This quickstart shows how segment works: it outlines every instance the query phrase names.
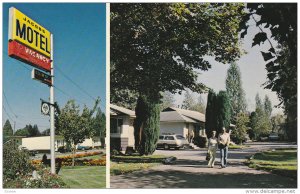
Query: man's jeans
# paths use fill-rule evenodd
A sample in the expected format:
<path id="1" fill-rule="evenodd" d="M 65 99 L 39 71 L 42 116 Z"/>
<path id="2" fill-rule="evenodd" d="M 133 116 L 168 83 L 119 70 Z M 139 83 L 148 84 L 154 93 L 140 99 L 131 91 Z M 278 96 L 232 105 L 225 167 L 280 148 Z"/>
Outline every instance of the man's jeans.
<path id="1" fill-rule="evenodd" d="M 227 146 L 224 148 L 220 149 L 221 159 L 221 165 L 222 167 L 226 167 L 227 163 L 228 148 L 228 146 Z"/>

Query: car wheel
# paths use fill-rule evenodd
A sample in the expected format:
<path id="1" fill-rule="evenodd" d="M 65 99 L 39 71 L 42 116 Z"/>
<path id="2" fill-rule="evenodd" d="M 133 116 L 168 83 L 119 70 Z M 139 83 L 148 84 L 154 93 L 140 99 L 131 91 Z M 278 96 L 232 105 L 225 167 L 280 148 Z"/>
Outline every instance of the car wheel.
<path id="1" fill-rule="evenodd" d="M 175 150 L 179 150 L 180 148 L 179 147 L 175 147 Z"/>
<path id="2" fill-rule="evenodd" d="M 169 149 L 169 145 L 165 144 L 164 145 L 164 149 L 167 150 Z"/>

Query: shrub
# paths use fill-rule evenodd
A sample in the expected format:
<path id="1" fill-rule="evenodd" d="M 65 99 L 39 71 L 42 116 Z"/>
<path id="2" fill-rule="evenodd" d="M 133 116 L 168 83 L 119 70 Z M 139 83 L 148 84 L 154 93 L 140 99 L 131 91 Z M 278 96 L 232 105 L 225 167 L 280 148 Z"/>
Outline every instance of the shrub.
<path id="1" fill-rule="evenodd" d="M 42 166 L 38 166 L 36 171 L 38 177 L 34 178 L 34 177 L 30 175 L 18 176 L 15 180 L 5 181 L 4 180 L 3 187 L 6 188 L 67 188 L 67 186 L 63 181 L 58 175 L 52 174 L 47 169 Z"/>
<path id="2" fill-rule="evenodd" d="M 203 148 L 207 146 L 207 141 L 208 143 L 207 137 L 203 136 L 197 136 L 194 138 L 194 142 L 193 143 L 198 146 L 198 147 Z"/>
<path id="3" fill-rule="evenodd" d="M 13 140 L 6 142 L 3 147 L 3 176 L 4 180 L 8 179 L 9 180 L 13 180 L 20 176 L 25 175 L 32 172 L 33 168 L 32 164 L 30 162 L 29 154 L 27 151 L 23 150 L 19 150 L 18 147 L 17 143 Z"/>

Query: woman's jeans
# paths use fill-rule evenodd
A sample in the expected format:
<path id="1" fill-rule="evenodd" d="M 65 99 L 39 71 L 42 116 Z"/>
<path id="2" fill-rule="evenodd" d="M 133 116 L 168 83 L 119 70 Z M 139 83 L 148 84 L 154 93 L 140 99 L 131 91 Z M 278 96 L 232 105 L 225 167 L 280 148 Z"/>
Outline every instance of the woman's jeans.
<path id="1" fill-rule="evenodd" d="M 224 148 L 220 149 L 221 159 L 221 165 L 222 167 L 226 167 L 227 163 L 228 150 L 228 146 L 227 146 Z"/>

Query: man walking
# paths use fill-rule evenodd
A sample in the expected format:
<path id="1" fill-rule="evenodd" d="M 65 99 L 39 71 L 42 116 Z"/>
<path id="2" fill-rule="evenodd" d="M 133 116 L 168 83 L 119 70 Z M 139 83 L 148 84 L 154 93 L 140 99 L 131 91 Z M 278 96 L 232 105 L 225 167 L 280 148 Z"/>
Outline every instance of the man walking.
<path id="1" fill-rule="evenodd" d="M 227 164 L 228 148 L 230 141 L 230 136 L 226 131 L 225 126 L 224 128 L 223 126 L 222 131 L 219 135 L 218 140 L 218 146 L 220 150 L 221 160 L 221 167 L 224 168 L 225 168 Z"/>

